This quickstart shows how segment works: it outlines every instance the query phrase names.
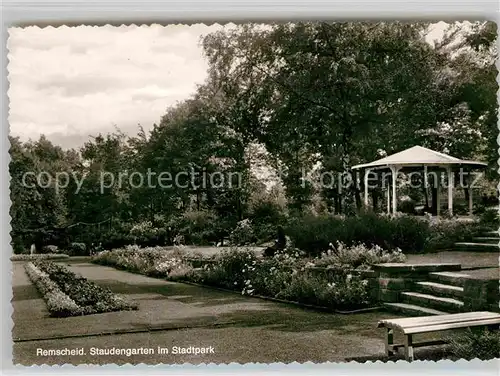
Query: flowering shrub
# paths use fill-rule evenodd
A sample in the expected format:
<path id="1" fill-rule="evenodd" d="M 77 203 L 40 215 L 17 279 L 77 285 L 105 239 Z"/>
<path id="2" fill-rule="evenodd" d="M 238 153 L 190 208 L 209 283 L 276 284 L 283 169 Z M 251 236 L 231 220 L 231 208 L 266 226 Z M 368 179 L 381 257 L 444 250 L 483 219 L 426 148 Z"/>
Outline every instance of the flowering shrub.
<path id="1" fill-rule="evenodd" d="M 108 289 L 102 287 L 82 277 L 75 274 L 65 267 L 61 265 L 46 261 L 35 261 L 27 264 L 25 268 L 28 275 L 45 299 L 50 313 L 54 316 L 70 316 L 124 310 L 137 309 L 137 304 L 128 302 L 124 299 L 114 294 Z"/>
<path id="2" fill-rule="evenodd" d="M 230 234 L 229 241 L 230 239 L 231 244 L 236 245 L 249 245 L 255 243 L 256 239 L 252 222 L 250 219 L 245 219 L 238 222 L 234 230 Z"/>
<path id="3" fill-rule="evenodd" d="M 330 244 L 330 249 L 326 252 L 322 253 L 321 257 L 314 260 L 315 266 L 329 267 L 330 266 L 347 266 L 352 268 L 369 269 L 371 265 L 382 263 L 397 262 L 406 262 L 406 257 L 399 248 L 393 251 L 386 251 L 377 245 L 370 247 L 360 244 L 348 247 L 344 243 L 338 242 L 336 247 Z"/>
<path id="4" fill-rule="evenodd" d="M 132 236 L 143 237 L 147 237 L 154 236 L 158 234 L 158 228 L 157 228 L 153 226 L 151 221 L 144 221 L 137 224 L 136 224 L 131 228 L 130 233 Z"/>
<path id="5" fill-rule="evenodd" d="M 248 249 L 240 250 L 236 248 L 232 248 L 228 250 L 224 250 L 213 258 L 214 263 L 204 268 L 201 272 L 200 281 L 210 285 L 215 285 L 228 288 L 242 290 L 245 286 L 245 282 L 252 271 L 251 269 L 257 261 L 256 253 Z"/>
<path id="6" fill-rule="evenodd" d="M 349 217 L 331 216 L 311 216 L 295 219 L 290 222 L 287 231 L 296 247 L 306 252 L 312 256 L 316 256 L 328 250 L 330 244 L 340 242 L 348 246 L 359 244 L 364 244 L 370 247 L 376 245 L 387 250 L 401 249 L 405 253 L 415 253 L 430 252 L 440 249 L 445 249 L 457 242 L 465 240 L 475 232 L 477 227 L 475 223 L 466 223 L 455 220 L 438 219 L 434 217 L 420 218 L 399 213 L 391 216 L 366 213 L 356 216 Z"/>
<path id="7" fill-rule="evenodd" d="M 120 250 L 100 252 L 92 261 L 141 273 L 174 280 L 190 281 L 238 291 L 245 295 L 259 295 L 340 309 L 365 307 L 371 304 L 368 292 L 368 282 L 356 274 L 349 274 L 348 268 L 353 266 L 345 263 L 358 261 L 362 265 L 403 258 L 399 251 L 387 252 L 375 247 L 371 249 L 359 245 L 355 255 L 349 256 L 349 248 L 342 248 L 339 256 L 325 255 L 322 262 L 343 266 L 332 273 L 314 273 L 314 267 L 318 259 L 308 260 L 290 246 L 269 258 L 258 257 L 251 249 L 232 248 L 215 255 L 199 269 L 194 269 L 189 263 L 193 260 L 180 250 L 171 251 L 132 247 Z"/>
<path id="8" fill-rule="evenodd" d="M 183 246 L 176 247 L 172 250 L 167 250 L 163 247 L 151 247 L 141 248 L 135 245 L 131 245 L 124 248 L 111 251 L 108 250 L 101 252 L 92 258 L 92 262 L 103 265 L 111 266 L 146 275 L 158 277 L 165 277 L 177 269 L 190 268 L 184 260 L 186 252 Z"/>
<path id="9" fill-rule="evenodd" d="M 259 259 L 249 250 L 238 250 L 234 249 L 219 256 L 214 264 L 206 266 L 196 276 L 196 281 L 211 285 L 237 290 L 246 295 L 261 295 L 303 303 L 335 308 L 356 308 L 365 307 L 371 303 L 368 297 L 368 281 L 362 280 L 359 276 L 338 270 L 333 278 L 328 278 L 324 275 L 315 275 L 307 269 L 315 264 L 302 258 L 298 253 L 279 252 L 269 259 Z"/>
<path id="10" fill-rule="evenodd" d="M 87 255 L 87 248 L 85 243 L 82 243 L 75 242 L 71 243 L 69 248 L 70 254 L 76 256 L 80 256 Z"/>
<path id="11" fill-rule="evenodd" d="M 67 259 L 70 256 L 66 254 L 60 254 L 46 253 L 44 254 L 32 254 L 34 255 L 26 254 L 20 254 L 12 255 L 10 258 L 11 261 L 24 261 L 37 260 L 41 259 L 46 260 Z"/>
<path id="12" fill-rule="evenodd" d="M 478 230 L 478 225 L 475 223 L 466 222 L 450 219 L 438 218 L 429 216 L 425 218 L 430 230 L 429 235 L 426 241 L 426 249 L 430 251 L 444 249 L 449 249 L 453 247 L 454 243 L 462 241 L 467 241 L 473 238 Z"/>
<path id="13" fill-rule="evenodd" d="M 347 308 L 353 309 L 366 306 L 370 303 L 366 287 L 369 281 L 363 280 L 359 277 L 348 274 L 344 276 L 343 274 L 336 276 L 333 282 L 327 282 L 325 279 L 318 276 L 312 276 L 302 273 L 297 273 L 292 276 L 291 283 L 278 293 L 276 297 L 292 301 L 298 301 L 303 303 L 326 307 Z"/>

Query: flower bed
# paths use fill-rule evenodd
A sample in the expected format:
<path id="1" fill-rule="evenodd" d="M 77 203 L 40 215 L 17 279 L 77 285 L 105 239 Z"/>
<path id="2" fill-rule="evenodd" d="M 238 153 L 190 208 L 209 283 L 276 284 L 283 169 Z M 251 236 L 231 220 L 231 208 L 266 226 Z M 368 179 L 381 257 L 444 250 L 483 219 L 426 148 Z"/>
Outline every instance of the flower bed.
<path id="1" fill-rule="evenodd" d="M 41 270 L 31 262 L 30 262 L 25 265 L 25 269 L 30 279 L 35 285 L 44 298 L 51 316 L 60 317 L 70 316 L 83 314 L 81 308 L 74 301 L 61 291 L 58 287 L 49 277 L 46 273 Z"/>
<path id="2" fill-rule="evenodd" d="M 310 261 L 300 260 L 295 254 L 279 253 L 269 259 L 260 259 L 251 251 L 234 249 L 220 253 L 213 263 L 207 265 L 196 273 L 186 276 L 186 280 L 239 291 L 243 294 L 264 296 L 311 305 L 341 310 L 350 310 L 368 307 L 372 305 L 368 289 L 368 280 L 357 273 L 353 273 L 346 268 L 336 268 L 334 273 L 324 274 L 317 273 L 311 268 L 315 265 Z"/>
<path id="3" fill-rule="evenodd" d="M 92 262 L 103 265 L 110 266 L 121 269 L 154 277 L 165 277 L 173 271 L 177 272 L 180 269 L 184 269 L 189 268 L 189 264 L 184 260 L 187 256 L 181 247 L 168 250 L 161 247 L 152 247 L 140 248 L 136 246 L 128 246 L 124 248 L 111 251 L 103 251 L 93 257 Z M 190 259 L 195 255 L 189 254 Z"/>
<path id="4" fill-rule="evenodd" d="M 11 261 L 23 261 L 44 260 L 60 260 L 69 258 L 69 256 L 65 254 L 64 254 L 45 253 L 47 254 L 32 254 L 34 255 L 26 254 L 20 254 L 12 255 L 10 258 Z"/>
<path id="5" fill-rule="evenodd" d="M 379 248 L 355 247 L 356 252 L 350 252 L 351 249 L 339 244 L 336 250 L 314 259 L 306 259 L 299 257 L 299 253 L 290 250 L 279 253 L 268 259 L 259 257 L 252 250 L 233 249 L 225 250 L 208 260 L 204 260 L 202 268 L 194 268 L 189 255 L 184 255 L 172 251 L 129 248 L 102 252 L 93 258 L 93 262 L 128 270 L 134 272 L 173 280 L 191 282 L 234 290 L 243 294 L 263 296 L 336 309 L 353 309 L 364 308 L 374 304 L 369 289 L 369 281 L 365 277 L 371 263 L 405 261 L 400 251 L 386 252 Z M 317 263 L 323 268 L 328 267 L 329 273 L 318 273 Z M 360 270 L 354 270 L 357 265 Z"/>
<path id="6" fill-rule="evenodd" d="M 29 277 L 43 296 L 47 304 L 47 308 L 52 316 L 61 317 L 91 314 L 124 310 L 132 310 L 138 308 L 137 304 L 128 302 L 121 297 L 114 294 L 108 289 L 102 287 L 72 272 L 62 265 L 56 264 L 52 262 L 39 260 L 25 264 L 25 269 Z"/>

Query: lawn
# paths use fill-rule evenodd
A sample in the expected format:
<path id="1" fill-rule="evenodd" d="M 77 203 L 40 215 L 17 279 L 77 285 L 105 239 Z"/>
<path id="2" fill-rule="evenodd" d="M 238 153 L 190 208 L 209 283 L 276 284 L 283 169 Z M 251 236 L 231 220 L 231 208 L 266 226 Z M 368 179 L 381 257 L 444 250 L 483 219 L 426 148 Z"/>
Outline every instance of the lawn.
<path id="1" fill-rule="evenodd" d="M 101 285 L 109 287 L 113 292 L 125 294 L 127 298 L 139 302 L 139 310 L 105 313 L 96 315 L 62 318 L 50 318 L 42 299 L 24 273 L 21 263 L 14 263 L 13 287 L 14 291 L 14 362 L 24 364 L 92 363 L 163 362 L 175 363 L 187 361 L 193 363 L 208 362 L 244 362 L 339 361 L 355 357 L 383 357 L 383 332 L 375 327 L 379 318 L 400 317 L 394 313 L 375 312 L 352 315 L 340 315 L 313 311 L 225 292 L 178 283 L 173 283 L 87 263 L 69 263 L 72 270 Z M 216 354 L 201 356 L 186 355 L 166 358 L 162 355 L 125 357 L 98 357 L 90 355 L 90 347 L 166 347 L 187 345 L 200 346 L 214 346 Z M 88 355 L 69 357 L 52 357 L 48 358 L 36 356 L 36 348 L 62 348 L 67 347 L 84 347 Z M 427 352 L 416 352 L 416 357 Z"/>

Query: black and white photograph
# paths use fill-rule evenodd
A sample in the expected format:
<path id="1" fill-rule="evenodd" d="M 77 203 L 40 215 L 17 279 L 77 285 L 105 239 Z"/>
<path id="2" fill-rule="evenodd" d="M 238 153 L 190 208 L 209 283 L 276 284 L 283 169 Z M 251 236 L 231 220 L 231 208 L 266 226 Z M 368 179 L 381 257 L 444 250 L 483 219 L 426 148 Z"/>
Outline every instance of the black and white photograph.
<path id="1" fill-rule="evenodd" d="M 118 25 L 20 26 L 8 28 L 8 64 L 10 209 L 10 245 L 13 363 L 22 366 L 46 365 L 289 363 L 402 362 L 500 358 L 498 105 L 497 24 L 489 21 L 319 21 Z"/>

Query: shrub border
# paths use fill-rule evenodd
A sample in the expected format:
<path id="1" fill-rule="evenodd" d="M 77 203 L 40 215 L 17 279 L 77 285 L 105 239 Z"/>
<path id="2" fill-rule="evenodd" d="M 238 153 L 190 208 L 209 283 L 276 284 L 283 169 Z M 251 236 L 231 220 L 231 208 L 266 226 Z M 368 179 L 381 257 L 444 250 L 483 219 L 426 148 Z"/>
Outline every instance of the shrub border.
<path id="1" fill-rule="evenodd" d="M 383 306 L 378 306 L 370 307 L 347 311 L 339 310 L 327 307 L 308 304 L 287 300 L 276 298 L 260 295 L 250 295 L 246 294 L 242 296 L 281 303 L 292 305 L 304 308 L 333 313 L 342 314 L 352 314 L 370 312 L 385 309 Z M 172 282 L 182 283 L 199 287 L 220 291 L 227 292 L 238 295 L 243 295 L 237 291 L 215 286 L 197 283 L 189 281 L 181 281 L 177 280 Z"/>
<path id="2" fill-rule="evenodd" d="M 363 313 L 384 310 L 386 307 L 378 306 L 370 307 L 347 311 L 339 310 L 327 307 L 307 304 L 294 301 L 285 300 L 266 296 L 256 295 L 244 295 L 246 297 L 286 304 L 308 309 L 326 312 L 346 315 L 351 314 Z M 199 287 L 213 290 L 226 292 L 237 295 L 243 295 L 237 291 L 215 286 L 177 279 L 173 281 L 167 278 L 163 278 L 146 275 L 139 272 L 100 263 L 92 261 L 90 262 L 100 265 L 108 266 L 118 270 L 128 272 L 128 273 L 140 275 L 156 279 L 164 280 L 175 283 L 180 283 Z"/>

